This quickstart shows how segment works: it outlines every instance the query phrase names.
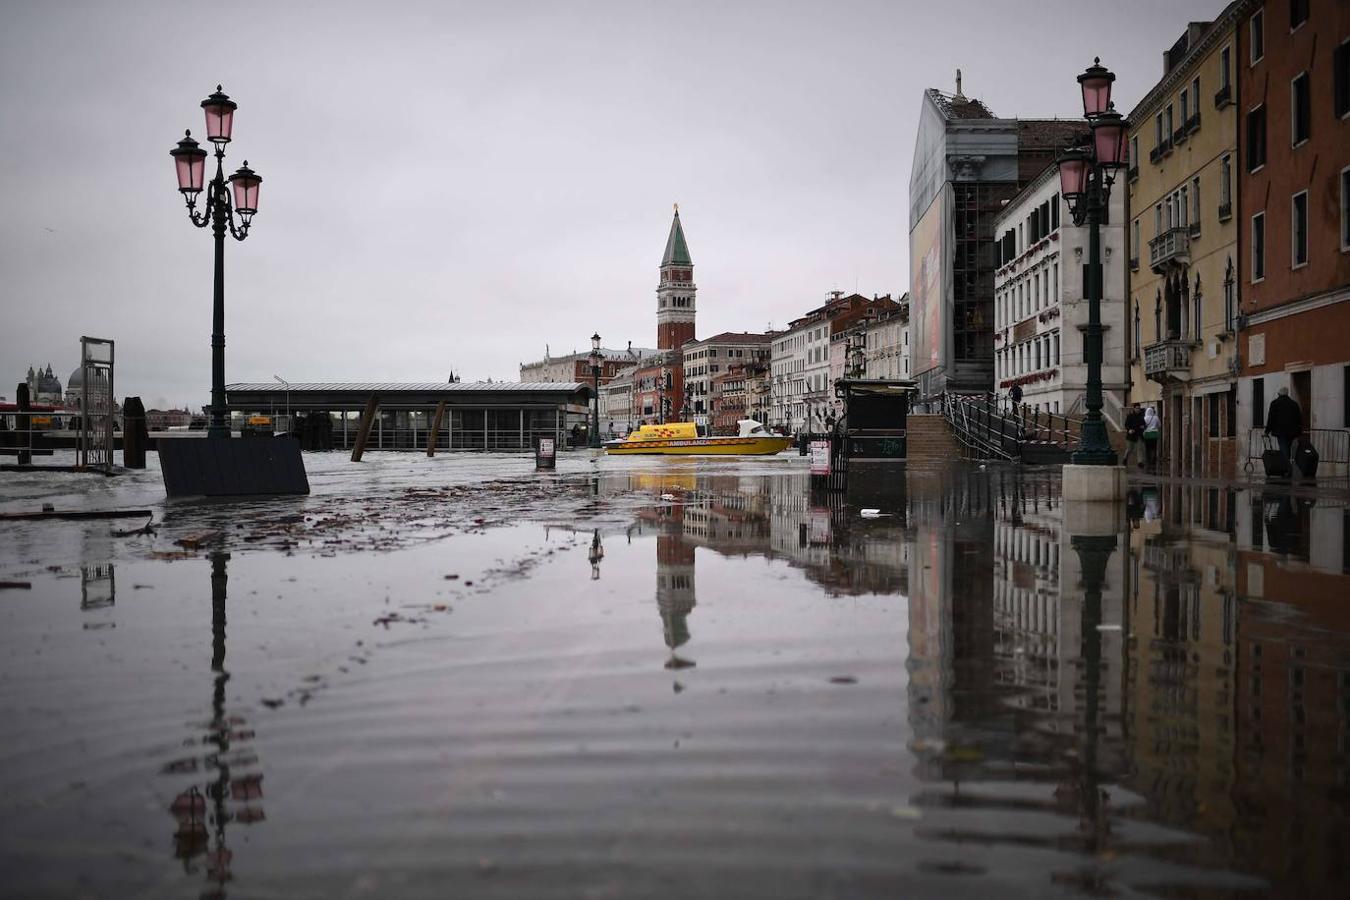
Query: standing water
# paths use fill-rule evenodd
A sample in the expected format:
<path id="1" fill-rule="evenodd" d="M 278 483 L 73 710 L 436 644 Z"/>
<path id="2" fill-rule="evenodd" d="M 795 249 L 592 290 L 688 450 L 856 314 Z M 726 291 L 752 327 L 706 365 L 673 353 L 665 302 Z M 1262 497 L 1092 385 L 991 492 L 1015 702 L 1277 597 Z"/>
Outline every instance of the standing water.
<path id="1" fill-rule="evenodd" d="M 1055 473 L 964 466 L 857 479 L 850 494 L 813 494 L 802 460 L 563 459 L 559 472 L 521 477 L 522 459 L 487 455 L 430 460 L 380 453 L 359 468 L 320 454 L 307 460 L 316 493 L 306 498 L 226 505 L 164 505 L 154 470 L 99 482 L 17 474 L 0 481 L 0 509 L 151 507 L 156 521 L 8 523 L 0 557 L 0 895 L 18 897 L 812 897 L 1134 895 L 1163 896 L 1349 895 L 1350 511 L 1336 501 L 1188 486 L 1135 491 L 1115 531 L 1072 534 Z"/>

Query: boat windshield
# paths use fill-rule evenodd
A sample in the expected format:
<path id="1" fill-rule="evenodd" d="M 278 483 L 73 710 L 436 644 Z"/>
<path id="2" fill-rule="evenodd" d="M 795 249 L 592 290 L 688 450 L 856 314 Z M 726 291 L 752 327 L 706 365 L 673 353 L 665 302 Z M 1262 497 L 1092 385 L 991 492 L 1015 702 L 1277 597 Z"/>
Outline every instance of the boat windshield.
<path id="1" fill-rule="evenodd" d="M 754 420 L 740 420 L 738 423 L 740 437 L 760 436 L 767 436 L 771 433 L 766 430 L 762 424 Z"/>

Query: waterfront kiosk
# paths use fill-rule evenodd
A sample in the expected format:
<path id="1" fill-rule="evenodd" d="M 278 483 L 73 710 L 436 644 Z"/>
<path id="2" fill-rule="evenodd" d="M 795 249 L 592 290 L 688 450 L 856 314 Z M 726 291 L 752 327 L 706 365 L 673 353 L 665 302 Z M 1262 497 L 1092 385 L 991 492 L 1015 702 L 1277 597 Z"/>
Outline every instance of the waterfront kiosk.
<path id="1" fill-rule="evenodd" d="M 859 379 L 841 379 L 836 382 L 836 394 L 843 401 L 844 415 L 836 425 L 834 437 L 839 452 L 848 459 L 857 461 L 876 460 L 905 460 L 907 453 L 906 430 L 910 399 L 916 389 L 916 382 L 908 380 Z"/>
<path id="2" fill-rule="evenodd" d="M 237 422 L 255 415 L 275 417 L 288 409 L 311 435 L 319 423 L 332 439 L 324 443 L 334 449 L 349 450 L 356 444 L 363 415 L 373 418 L 365 449 L 421 450 L 427 448 L 429 434 L 435 425 L 434 448 L 450 450 L 530 450 L 541 436 L 554 439 L 557 446 L 566 446 L 566 436 L 575 424 L 585 428 L 591 386 L 577 382 L 288 383 L 234 383 L 226 386 L 228 409 Z"/>

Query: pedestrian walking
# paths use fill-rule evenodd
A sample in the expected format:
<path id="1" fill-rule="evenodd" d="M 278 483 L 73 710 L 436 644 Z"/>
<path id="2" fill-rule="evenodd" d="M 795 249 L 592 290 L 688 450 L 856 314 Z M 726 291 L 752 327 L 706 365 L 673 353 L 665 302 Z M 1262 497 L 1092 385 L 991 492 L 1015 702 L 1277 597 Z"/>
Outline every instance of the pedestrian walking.
<path id="1" fill-rule="evenodd" d="M 1010 408 L 1012 413 L 1016 413 L 1023 397 L 1023 392 L 1020 385 L 1014 384 L 1009 392 Z"/>
<path id="2" fill-rule="evenodd" d="M 1293 458 L 1293 444 L 1302 434 L 1302 414 L 1298 403 L 1290 395 L 1287 387 L 1281 387 L 1276 398 L 1269 404 L 1264 431 L 1265 435 L 1275 437 L 1287 468 L 1292 470 Z"/>
<path id="3" fill-rule="evenodd" d="M 1129 466 L 1133 458 L 1137 467 L 1144 468 L 1144 449 L 1141 445 L 1144 438 L 1145 424 L 1145 417 L 1141 407 L 1136 403 L 1131 408 L 1125 419 L 1124 424 L 1126 443 L 1126 451 L 1122 465 Z"/>
<path id="4" fill-rule="evenodd" d="M 1156 473 L 1159 453 L 1159 446 L 1161 439 L 1161 422 L 1154 408 L 1150 406 L 1144 411 L 1144 420 L 1143 437 L 1147 470 L 1151 473 Z"/>

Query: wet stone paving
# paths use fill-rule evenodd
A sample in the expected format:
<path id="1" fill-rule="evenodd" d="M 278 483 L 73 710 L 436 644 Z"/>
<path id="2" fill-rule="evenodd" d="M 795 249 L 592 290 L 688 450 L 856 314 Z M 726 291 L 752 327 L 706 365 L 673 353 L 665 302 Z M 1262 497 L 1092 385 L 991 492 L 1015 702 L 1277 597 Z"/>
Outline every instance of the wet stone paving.
<path id="1" fill-rule="evenodd" d="M 793 454 L 751 460 L 599 459 L 578 451 L 544 474 L 523 456 L 371 454 L 358 466 L 337 454 L 307 454 L 311 496 L 228 504 L 167 504 L 155 466 L 114 478 L 48 473 L 0 474 L 0 512 L 146 508 L 144 519 L 3 522 L 0 570 L 0 897 L 201 898 L 520 897 L 1346 897 L 1350 888 L 1350 511 L 1341 494 L 1175 484 L 1136 485 L 1118 517 L 1085 516 L 1061 503 L 1057 471 L 968 464 L 855 473 L 847 493 L 813 492 L 805 461 Z"/>

